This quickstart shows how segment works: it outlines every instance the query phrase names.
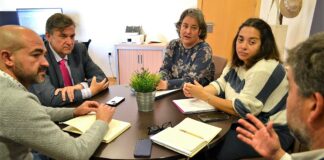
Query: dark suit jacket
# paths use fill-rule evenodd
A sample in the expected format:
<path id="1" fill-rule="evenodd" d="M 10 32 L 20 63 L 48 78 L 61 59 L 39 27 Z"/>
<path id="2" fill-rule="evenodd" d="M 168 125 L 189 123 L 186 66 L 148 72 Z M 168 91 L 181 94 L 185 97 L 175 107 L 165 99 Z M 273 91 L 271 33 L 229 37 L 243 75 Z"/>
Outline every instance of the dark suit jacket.
<path id="1" fill-rule="evenodd" d="M 48 106 L 61 106 L 69 104 L 70 102 L 67 96 L 65 102 L 62 100 L 61 93 L 55 96 L 54 91 L 58 88 L 63 88 L 64 84 L 59 65 L 55 58 L 53 53 L 49 46 L 48 42 L 44 42 L 48 52 L 46 58 L 49 64 L 45 81 L 39 84 L 33 84 L 29 89 L 33 94 L 37 95 L 43 105 Z M 94 63 L 90 57 L 86 48 L 82 43 L 75 43 L 72 53 L 68 55 L 68 64 L 70 68 L 71 74 L 74 84 L 74 85 L 78 84 L 82 82 L 88 82 L 90 87 L 91 80 L 93 76 L 96 76 L 97 81 L 101 81 L 106 77 L 103 71 Z M 75 97 L 74 102 L 78 103 L 83 101 L 81 92 L 82 91 L 78 90 L 74 92 Z"/>

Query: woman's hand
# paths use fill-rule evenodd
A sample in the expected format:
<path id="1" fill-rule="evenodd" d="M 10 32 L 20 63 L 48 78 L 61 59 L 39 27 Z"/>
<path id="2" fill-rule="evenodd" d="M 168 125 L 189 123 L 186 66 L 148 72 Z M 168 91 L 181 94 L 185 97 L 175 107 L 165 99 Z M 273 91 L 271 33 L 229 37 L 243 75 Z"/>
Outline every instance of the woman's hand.
<path id="1" fill-rule="evenodd" d="M 207 97 L 208 93 L 207 94 L 203 87 L 204 86 L 200 85 L 195 79 L 194 84 L 189 83 L 185 83 L 183 89 L 184 95 L 187 97 L 195 97 L 195 98 L 204 100 L 203 98 Z"/>
<path id="2" fill-rule="evenodd" d="M 168 84 L 166 80 L 160 80 L 160 81 L 157 87 L 156 86 L 156 90 L 166 90 L 168 88 Z"/>
<path id="3" fill-rule="evenodd" d="M 183 92 L 186 97 L 192 97 L 192 96 L 189 91 L 189 85 L 192 85 L 189 83 L 185 83 L 183 87 Z"/>

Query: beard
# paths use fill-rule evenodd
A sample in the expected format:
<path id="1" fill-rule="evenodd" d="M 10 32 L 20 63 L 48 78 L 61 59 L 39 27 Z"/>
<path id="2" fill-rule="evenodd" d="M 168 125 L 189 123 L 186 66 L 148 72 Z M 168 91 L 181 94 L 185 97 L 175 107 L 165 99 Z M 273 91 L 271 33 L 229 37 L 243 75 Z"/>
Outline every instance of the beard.
<path id="1" fill-rule="evenodd" d="M 289 115 L 292 115 L 288 117 L 288 126 L 290 129 L 292 133 L 300 142 L 300 143 L 304 145 L 308 148 L 311 146 L 311 140 L 307 132 L 307 128 L 304 122 L 303 122 L 297 117 L 296 116 L 297 114 L 294 113 Z M 293 114 L 294 116 L 292 116 Z"/>
<path id="2" fill-rule="evenodd" d="M 14 67 L 13 72 L 19 82 L 20 82 L 24 85 L 26 85 L 28 86 L 35 83 L 42 83 L 45 79 L 45 75 L 46 67 L 42 67 L 41 65 L 37 71 L 38 72 L 30 72 L 28 73 L 24 68 L 23 70 L 23 65 L 19 62 L 17 62 Z"/>

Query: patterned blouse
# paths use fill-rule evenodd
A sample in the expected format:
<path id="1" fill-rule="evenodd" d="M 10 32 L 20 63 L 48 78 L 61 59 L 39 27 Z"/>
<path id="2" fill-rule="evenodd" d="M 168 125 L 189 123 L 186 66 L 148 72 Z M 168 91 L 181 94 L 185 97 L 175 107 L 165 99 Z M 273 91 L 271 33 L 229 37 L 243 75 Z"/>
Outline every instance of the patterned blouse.
<path id="1" fill-rule="evenodd" d="M 212 50 L 208 43 L 204 42 L 200 42 L 196 44 L 196 45 L 189 49 L 184 48 L 184 47 L 179 39 L 175 39 L 170 42 L 166 50 L 166 51 L 162 66 L 160 69 L 160 74 L 162 75 L 162 79 L 168 81 L 168 89 L 181 88 L 185 82 L 192 82 L 196 80 L 204 86 L 208 84 L 214 80 L 215 67 L 212 58 Z"/>

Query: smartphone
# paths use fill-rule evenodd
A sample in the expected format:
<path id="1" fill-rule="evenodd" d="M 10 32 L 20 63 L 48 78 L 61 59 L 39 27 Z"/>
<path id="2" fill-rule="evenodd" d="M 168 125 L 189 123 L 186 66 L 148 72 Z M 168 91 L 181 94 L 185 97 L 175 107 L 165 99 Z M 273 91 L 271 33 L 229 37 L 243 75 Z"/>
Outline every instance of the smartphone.
<path id="1" fill-rule="evenodd" d="M 150 157 L 151 155 L 152 141 L 148 138 L 146 139 L 141 139 L 137 141 L 134 152 L 134 157 Z"/>
<path id="2" fill-rule="evenodd" d="M 115 97 L 106 102 L 106 104 L 110 105 L 111 106 L 117 106 L 118 105 L 126 99 L 124 97 L 116 96 Z"/>
<path id="3" fill-rule="evenodd" d="M 223 112 L 211 112 L 207 113 L 199 114 L 198 117 L 201 121 L 205 122 L 209 122 L 222 121 L 229 119 L 230 117 L 229 115 Z"/>

